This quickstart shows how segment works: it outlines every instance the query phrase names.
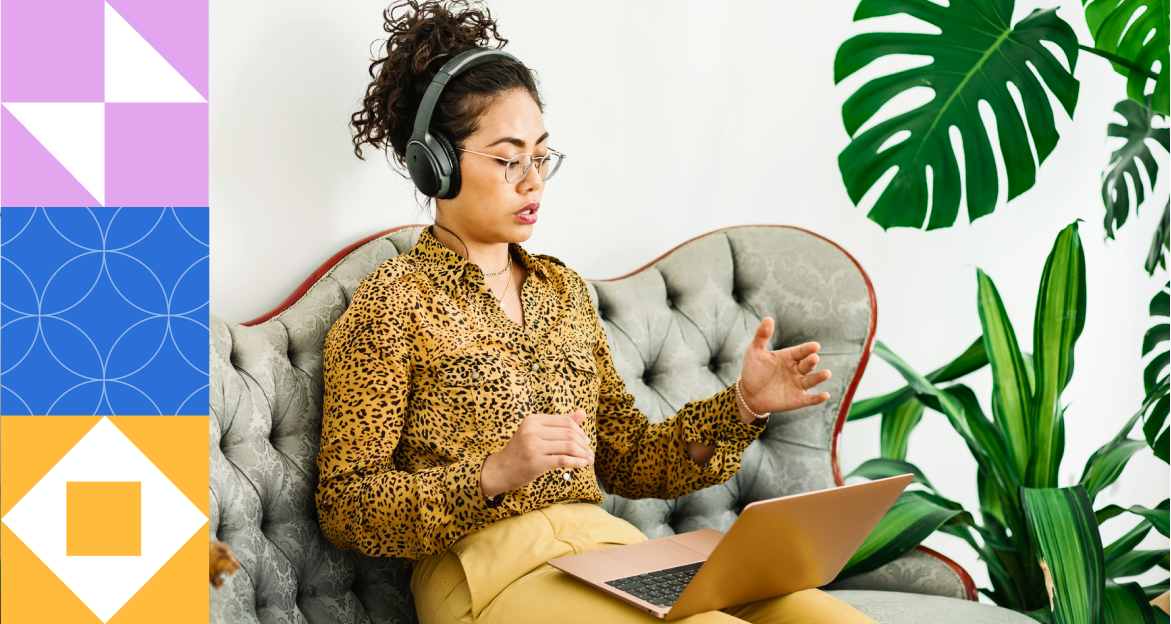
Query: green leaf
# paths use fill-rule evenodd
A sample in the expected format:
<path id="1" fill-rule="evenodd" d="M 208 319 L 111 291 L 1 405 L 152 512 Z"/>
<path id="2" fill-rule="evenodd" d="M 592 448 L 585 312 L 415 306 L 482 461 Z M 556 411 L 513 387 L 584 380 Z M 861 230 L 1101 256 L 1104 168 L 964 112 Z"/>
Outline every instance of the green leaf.
<path id="1" fill-rule="evenodd" d="M 1151 445 L 1156 456 L 1166 462 L 1168 462 L 1169 452 L 1169 430 L 1165 427 L 1154 445 Z"/>
<path id="2" fill-rule="evenodd" d="M 1037 382 L 1028 414 L 1034 421 L 1026 430 L 1032 435 L 1031 462 L 1023 483 L 1035 487 L 1052 487 L 1057 485 L 1058 470 L 1062 456 L 1064 442 L 1058 430 L 1061 426 L 1060 397 L 1072 377 L 1074 368 L 1074 347 L 1084 328 L 1086 311 L 1086 288 L 1084 252 L 1076 220 L 1059 234 L 1047 259 L 1042 276 L 1035 310 L 1033 359 Z"/>
<path id="3" fill-rule="evenodd" d="M 1145 521 L 1140 523 L 1120 538 L 1104 548 L 1103 554 L 1108 570 L 1112 561 L 1134 550 L 1150 532 L 1151 524 Z"/>
<path id="4" fill-rule="evenodd" d="M 1161 378 L 1163 372 L 1167 369 L 1171 356 L 1171 352 L 1163 351 L 1150 360 L 1144 372 L 1144 390 L 1149 393 L 1157 384 L 1157 380 Z"/>
<path id="5" fill-rule="evenodd" d="M 1029 140 L 1031 134 L 1038 158 L 1043 162 L 1055 147 L 1059 137 L 1046 86 L 1072 118 L 1080 84 L 1072 75 L 1079 53 L 1074 29 L 1055 15 L 1055 9 L 1037 10 L 1010 27 L 1014 2 L 973 0 L 941 6 L 930 0 L 861 0 L 853 20 L 905 13 L 940 28 L 942 34 L 892 33 L 865 33 L 842 43 L 835 58 L 834 81 L 838 83 L 875 60 L 891 54 L 927 56 L 932 63 L 873 79 L 848 98 L 842 109 L 844 126 L 853 139 L 837 159 L 849 197 L 856 205 L 890 168 L 898 169 L 867 216 L 883 227 L 923 227 L 931 203 L 927 230 L 951 226 L 957 218 L 961 194 L 960 172 L 949 132 L 954 126 L 962 137 L 968 217 L 971 222 L 994 211 L 999 183 L 992 145 L 979 112 L 979 101 L 985 101 L 995 114 L 1000 149 L 1007 172 L 1009 201 L 1034 186 L 1037 166 Z M 878 122 L 858 135 L 859 129 L 893 98 L 917 86 L 934 90 L 935 97 L 922 107 Z M 1040 42 L 1055 43 L 1066 56 L 1069 71 Z M 1022 119 L 1008 87 L 1009 81 L 1016 87 L 1023 103 L 1026 120 Z M 908 138 L 884 148 L 890 138 L 909 132 Z M 928 166 L 932 188 L 929 194 Z"/>
<path id="6" fill-rule="evenodd" d="M 1156 267 L 1163 267 L 1166 271 L 1166 259 L 1164 250 L 1169 248 L 1169 228 L 1171 228 L 1171 199 L 1165 206 L 1164 213 L 1156 227 L 1144 266 L 1149 275 L 1153 275 Z M 1169 316 L 1166 312 L 1166 297 L 1163 298 L 1164 306 L 1162 316 Z M 1151 314 L 1155 315 L 1153 309 Z"/>
<path id="7" fill-rule="evenodd" d="M 961 512 L 943 507 L 921 496 L 919 492 L 903 492 L 849 561 L 836 580 L 873 570 L 901 556 L 918 545 L 928 536 L 950 519 Z"/>
<path id="8" fill-rule="evenodd" d="M 914 475 L 912 483 L 919 483 L 934 491 L 934 487 L 929 481 L 923 472 L 915 465 L 906 461 L 884 458 L 874 458 L 864 462 L 851 472 L 847 477 L 860 477 L 872 480 L 886 478 L 910 473 Z"/>
<path id="9" fill-rule="evenodd" d="M 1156 624 L 1154 609 L 1145 595 L 1143 588 L 1137 583 L 1117 583 L 1110 581 L 1105 584 L 1103 599 L 1101 624 Z"/>
<path id="10" fill-rule="evenodd" d="M 1143 426 L 1144 438 L 1157 457 L 1167 464 L 1169 460 L 1168 437 L 1168 412 L 1171 407 L 1168 398 L 1168 394 L 1171 389 L 1171 377 L 1163 376 L 1155 386 L 1149 389 L 1140 412 L 1144 417 L 1145 421 Z"/>
<path id="11" fill-rule="evenodd" d="M 1083 469 L 1080 484 L 1085 488 L 1091 502 L 1101 492 L 1117 479 L 1123 468 L 1127 467 L 1127 463 L 1133 455 L 1147 446 L 1142 441 L 1134 440 L 1127 437 L 1144 412 L 1138 410 L 1108 443 L 1103 444 L 1086 462 L 1086 468 Z"/>
<path id="12" fill-rule="evenodd" d="M 948 364 L 926 375 L 927 379 L 934 383 L 942 383 L 952 381 L 984 367 L 988 362 L 982 337 L 977 337 L 973 343 L 958 357 Z"/>
<path id="13" fill-rule="evenodd" d="M 1029 396 L 1033 396 L 1036 390 L 1035 366 L 1032 354 L 1027 352 L 1022 352 L 1022 357 L 1024 361 L 1027 377 L 1029 384 L 1028 390 Z"/>
<path id="14" fill-rule="evenodd" d="M 1126 142 L 1117 150 L 1112 153 L 1102 181 L 1101 194 L 1106 211 L 1104 226 L 1108 238 L 1114 238 L 1114 228 L 1124 226 L 1131 208 L 1131 200 L 1127 183 L 1123 176 L 1128 177 L 1135 190 L 1134 207 L 1136 213 L 1145 200 L 1145 184 L 1139 173 L 1139 162 L 1143 165 L 1153 191 L 1158 175 L 1157 160 L 1146 140 L 1150 138 L 1159 142 L 1165 150 L 1171 150 L 1171 129 L 1151 127 L 1156 114 L 1145 105 L 1129 99 L 1116 103 L 1114 110 L 1126 120 L 1126 125 L 1110 123 L 1107 129 L 1107 136 L 1124 138 Z"/>
<path id="15" fill-rule="evenodd" d="M 979 289 L 978 305 L 986 351 L 989 356 L 993 378 L 993 418 L 1006 439 L 1007 447 L 1017 475 L 1025 476 L 1029 463 L 1032 419 L 1029 414 L 1030 404 L 1029 386 L 1025 364 L 1018 345 L 1014 330 L 994 283 L 982 270 L 977 269 Z"/>
<path id="16" fill-rule="evenodd" d="M 1099 524 L 1128 511 L 1139 516 L 1153 527 L 1161 534 L 1166 537 L 1168 536 L 1169 514 L 1169 507 L 1171 500 L 1165 499 L 1153 509 L 1137 505 L 1125 509 L 1113 503 L 1095 512 Z"/>
<path id="17" fill-rule="evenodd" d="M 1169 591 L 1169 579 L 1164 579 L 1163 581 L 1147 586 L 1143 587 L 1144 593 L 1148 601 L 1153 599 Z"/>
<path id="18" fill-rule="evenodd" d="M 1023 613 L 1029 617 L 1042 624 L 1054 624 L 1056 621 L 1049 607 L 1045 607 L 1043 608 Z"/>
<path id="19" fill-rule="evenodd" d="M 1164 562 L 1168 555 L 1168 549 L 1159 550 L 1132 550 L 1121 554 L 1106 563 L 1105 573 L 1107 578 L 1131 577 L 1141 574 Z"/>
<path id="20" fill-rule="evenodd" d="M 1155 295 L 1150 302 L 1149 311 L 1149 316 L 1171 316 L 1171 293 L 1166 289 L 1171 288 L 1171 282 L 1168 282 L 1164 289 Z M 1162 221 L 1167 222 L 1166 216 Z"/>
<path id="21" fill-rule="evenodd" d="M 965 384 L 955 384 L 942 391 L 961 407 L 968 434 L 979 452 L 972 451 L 979 462 L 981 458 L 986 458 L 995 478 L 998 467 L 1000 488 L 1011 487 L 1012 500 L 1016 501 L 1018 497 L 1015 491 L 1019 478 L 1011 469 L 1011 460 L 1008 455 L 1007 444 L 1000 430 L 985 416 L 973 391 Z"/>
<path id="22" fill-rule="evenodd" d="M 1126 512 L 1127 510 L 1115 504 L 1110 504 L 1094 512 L 1099 525 Z"/>
<path id="23" fill-rule="evenodd" d="M 988 363 L 984 350 L 982 337 L 978 337 L 962 354 L 950 363 L 927 374 L 926 378 L 935 384 L 954 380 L 981 368 Z M 895 391 L 881 396 L 853 402 L 847 421 L 859 420 L 877 414 L 886 413 L 915 395 L 915 391 L 907 386 Z"/>
<path id="24" fill-rule="evenodd" d="M 977 479 L 978 496 L 980 503 L 980 510 L 986 527 L 992 527 L 993 523 L 1002 527 L 1007 524 L 1004 508 L 1004 503 L 1001 498 L 1001 492 L 989 476 L 978 474 Z"/>
<path id="25" fill-rule="evenodd" d="M 915 394 L 911 388 L 904 387 L 896 391 L 883 395 L 853 402 L 847 420 L 849 422 L 864 419 L 877 414 L 881 414 L 893 409 Z"/>
<path id="26" fill-rule="evenodd" d="M 1153 326 L 1145 333 L 1142 354 L 1144 356 L 1151 352 L 1160 342 L 1167 341 L 1171 336 L 1171 325 L 1164 323 Z"/>
<path id="27" fill-rule="evenodd" d="M 1168 15 L 1169 9 L 1167 0 L 1094 0 L 1085 7 L 1086 19 L 1097 49 L 1119 56 L 1142 68 L 1145 72 L 1132 71 L 1118 63 L 1112 63 L 1115 70 L 1127 78 L 1127 96 L 1138 102 L 1144 102 L 1148 94 L 1146 87 L 1148 76 L 1154 74 L 1153 65 L 1157 62 L 1161 63 L 1153 94 L 1153 108 L 1162 115 L 1169 115 L 1168 71 Z M 1145 9 L 1132 23 L 1132 19 L 1140 9 Z"/>
<path id="28" fill-rule="evenodd" d="M 1152 523 L 1153 527 L 1161 534 L 1165 537 L 1169 537 L 1169 523 L 1169 509 L 1171 509 L 1171 499 L 1164 499 L 1155 509 L 1148 509 L 1137 505 L 1129 508 L 1129 511 L 1141 516 Z"/>
<path id="29" fill-rule="evenodd" d="M 1102 545 L 1095 518 L 1085 491 L 1079 485 L 1068 488 L 1021 489 L 1022 501 L 1028 521 L 1028 529 L 1041 560 L 1045 562 L 1053 581 L 1054 621 L 1063 624 L 1095 624 L 1100 611 L 1104 586 Z"/>
<path id="30" fill-rule="evenodd" d="M 966 413 L 963 405 L 951 394 L 940 390 L 891 351 L 880 341 L 875 342 L 874 353 L 897 370 L 914 390 L 920 392 L 918 399 L 928 406 L 944 414 L 952 426 L 963 438 L 980 466 L 995 478 L 1002 488 L 1007 490 L 1012 484 L 1019 484 L 1019 478 L 1015 472 L 1012 463 L 1008 458 L 1001 438 L 999 448 L 996 443 L 998 432 L 989 430 L 991 423 L 984 422 Z M 980 436 L 973 435 L 973 423 L 980 431 Z"/>
<path id="31" fill-rule="evenodd" d="M 897 460 L 906 460 L 910 435 L 921 419 L 924 411 L 924 405 L 916 398 L 912 397 L 894 409 L 883 414 L 881 423 L 880 438 L 881 457 Z"/>
<path id="32" fill-rule="evenodd" d="M 1113 440 L 1102 447 L 1092 455 L 1087 464 L 1080 482 L 1085 488 L 1092 501 L 1099 492 L 1116 480 L 1131 457 L 1137 452 L 1147 446 L 1144 441 L 1129 439 L 1119 441 Z"/>

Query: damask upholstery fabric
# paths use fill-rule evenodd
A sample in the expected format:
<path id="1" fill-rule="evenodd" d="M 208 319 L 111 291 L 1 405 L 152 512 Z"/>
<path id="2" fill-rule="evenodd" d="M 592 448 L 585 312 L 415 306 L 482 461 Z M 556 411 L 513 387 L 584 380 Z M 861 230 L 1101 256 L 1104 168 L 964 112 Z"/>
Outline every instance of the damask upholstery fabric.
<path id="1" fill-rule="evenodd" d="M 615 366 L 640 412 L 659 423 L 690 401 L 717 394 L 737 376 L 746 343 L 763 317 L 772 315 L 777 322 L 770 350 L 814 340 L 821 344 L 821 365 L 835 373 L 825 385 L 832 399 L 820 405 L 771 416 L 766 430 L 745 450 L 740 471 L 726 482 L 670 500 L 630 500 L 608 493 L 601 507 L 635 525 L 650 538 L 707 527 L 727 530 L 743 506 L 755 500 L 832 487 L 831 445 L 834 425 L 846 391 L 862 357 L 872 311 L 864 276 L 852 260 L 832 243 L 797 228 L 756 226 L 717 231 L 686 243 L 646 269 L 618 280 L 587 282 L 588 291 L 606 333 Z M 415 226 L 372 241 L 351 252 L 289 308 L 268 321 L 249 327 L 210 318 L 210 537 L 229 543 L 243 566 L 221 588 L 210 590 L 210 620 L 217 623 L 321 623 L 404 624 L 416 622 L 406 567 L 399 560 L 337 550 L 321 533 L 314 503 L 323 403 L 322 349 L 328 330 L 345 310 L 357 285 L 384 261 L 412 249 L 421 229 Z M 905 580 L 901 590 L 956 597 L 964 595 L 959 578 L 938 560 L 913 553 L 869 575 L 884 590 Z M 863 609 L 901 609 L 920 618 L 919 608 L 936 609 L 933 620 L 949 621 L 950 613 L 971 613 L 972 603 L 944 598 L 926 602 L 917 594 L 845 590 L 838 596 Z M 1012 613 L 990 607 L 993 617 L 961 621 L 1004 622 Z"/>
<path id="2" fill-rule="evenodd" d="M 935 596 L 887 591 L 834 590 L 827 593 L 854 607 L 881 624 L 1036 624 L 1036 620 L 1017 612 L 975 602 L 961 601 Z"/>

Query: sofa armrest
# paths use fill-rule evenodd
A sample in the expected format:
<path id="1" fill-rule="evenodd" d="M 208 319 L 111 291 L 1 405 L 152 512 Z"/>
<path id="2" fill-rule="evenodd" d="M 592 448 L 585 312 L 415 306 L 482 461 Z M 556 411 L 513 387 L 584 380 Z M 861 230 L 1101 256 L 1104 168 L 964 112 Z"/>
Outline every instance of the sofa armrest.
<path id="1" fill-rule="evenodd" d="M 873 571 L 857 575 L 829 585 L 825 589 L 834 590 L 859 589 L 893 591 L 974 600 L 978 599 L 974 582 L 963 569 L 949 559 L 930 549 L 920 546 L 901 557 Z"/>

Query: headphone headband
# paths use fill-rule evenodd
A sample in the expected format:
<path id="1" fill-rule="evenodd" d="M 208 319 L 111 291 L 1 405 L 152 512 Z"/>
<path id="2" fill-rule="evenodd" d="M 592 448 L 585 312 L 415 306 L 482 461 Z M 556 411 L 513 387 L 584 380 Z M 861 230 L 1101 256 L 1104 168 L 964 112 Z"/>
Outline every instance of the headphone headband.
<path id="1" fill-rule="evenodd" d="M 434 109 L 445 86 L 453 78 L 478 65 L 492 61 L 506 59 L 521 63 L 514 55 L 497 49 L 480 47 L 462 52 L 444 64 L 430 82 L 419 105 L 413 130 L 407 146 L 407 165 L 412 179 L 421 192 L 429 196 L 449 199 L 458 194 L 460 185 L 458 166 L 458 157 L 450 141 L 439 132 L 432 133 L 429 128 Z"/>
<path id="2" fill-rule="evenodd" d="M 421 138 L 421 134 L 427 134 L 434 108 L 443 89 L 450 79 L 471 68 L 490 61 L 506 58 L 520 63 L 519 59 L 507 52 L 489 48 L 476 48 L 459 54 L 444 64 L 432 79 L 420 103 L 414 126 L 412 138 Z"/>

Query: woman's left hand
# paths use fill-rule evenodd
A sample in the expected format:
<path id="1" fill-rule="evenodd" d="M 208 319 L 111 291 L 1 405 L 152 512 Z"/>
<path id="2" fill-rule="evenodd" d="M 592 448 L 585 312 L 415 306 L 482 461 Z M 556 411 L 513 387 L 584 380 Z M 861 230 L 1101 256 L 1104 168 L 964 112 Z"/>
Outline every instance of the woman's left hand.
<path id="1" fill-rule="evenodd" d="M 774 320 L 767 316 L 762 321 L 746 351 L 742 367 L 740 390 L 749 409 L 759 414 L 782 412 L 822 403 L 830 398 L 828 391 L 812 394 L 806 391 L 831 378 L 829 369 L 812 373 L 819 361 L 818 353 L 820 346 L 816 341 L 774 351 L 766 350 L 766 344 L 774 329 Z"/>

